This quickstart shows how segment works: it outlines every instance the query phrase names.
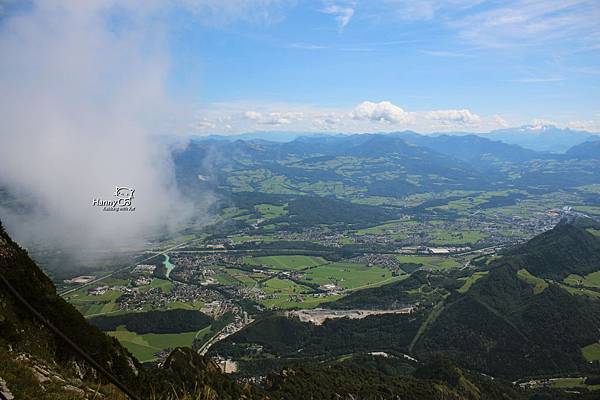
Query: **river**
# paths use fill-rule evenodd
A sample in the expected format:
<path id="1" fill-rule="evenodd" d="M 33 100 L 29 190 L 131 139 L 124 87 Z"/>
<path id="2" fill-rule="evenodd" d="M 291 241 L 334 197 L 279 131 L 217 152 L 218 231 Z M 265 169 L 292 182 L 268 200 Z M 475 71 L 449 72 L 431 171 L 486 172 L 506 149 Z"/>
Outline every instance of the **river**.
<path id="1" fill-rule="evenodd" d="M 169 278 L 171 271 L 176 267 L 170 262 L 170 258 L 168 254 L 165 254 L 166 259 L 165 260 L 163 263 L 166 269 L 166 274 L 165 274 L 167 279 L 171 279 Z"/>

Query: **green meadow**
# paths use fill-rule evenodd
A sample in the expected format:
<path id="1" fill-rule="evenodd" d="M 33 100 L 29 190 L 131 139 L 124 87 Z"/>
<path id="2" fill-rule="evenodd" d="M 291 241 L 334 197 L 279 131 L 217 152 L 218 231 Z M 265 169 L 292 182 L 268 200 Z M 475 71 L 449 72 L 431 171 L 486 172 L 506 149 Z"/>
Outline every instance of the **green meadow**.
<path id="1" fill-rule="evenodd" d="M 588 232 L 597 237 L 600 237 L 600 230 L 591 228 L 590 228 L 586 230 L 588 231 Z"/>
<path id="2" fill-rule="evenodd" d="M 480 231 L 472 230 L 451 231 L 444 229 L 436 229 L 428 232 L 429 239 L 428 242 L 435 245 L 463 245 L 472 244 L 484 239 L 488 236 L 486 233 Z"/>
<path id="3" fill-rule="evenodd" d="M 600 271 L 596 271 L 587 275 L 584 277 L 578 275 L 572 274 L 563 280 L 567 284 L 573 286 L 580 286 L 594 288 L 600 288 Z"/>
<path id="4" fill-rule="evenodd" d="M 528 272 L 525 268 L 518 271 L 517 276 L 522 280 L 533 286 L 533 291 L 535 295 L 542 292 L 548 287 L 548 283 L 544 279 L 536 277 Z"/>
<path id="5" fill-rule="evenodd" d="M 596 361 L 600 360 L 600 343 L 596 343 L 586 346 L 581 349 L 582 353 L 582 354 L 586 359 L 588 361 Z"/>
<path id="6" fill-rule="evenodd" d="M 245 262 L 252 265 L 266 265 L 272 269 L 283 270 L 298 270 L 327 263 L 324 259 L 320 257 L 297 255 L 291 255 L 287 256 L 275 256 L 253 257 L 248 257 L 244 259 Z"/>
<path id="7" fill-rule="evenodd" d="M 391 221 L 384 224 L 378 225 L 371 227 L 357 230 L 356 233 L 357 235 L 376 234 L 382 234 L 391 231 L 395 231 L 401 228 L 403 222 L 399 220 L 395 221 Z"/>
<path id="8" fill-rule="evenodd" d="M 574 287 L 567 285 L 565 285 L 561 284 L 560 286 L 571 294 L 585 296 L 595 298 L 600 298 L 600 292 L 599 292 L 581 287 Z"/>
<path id="9" fill-rule="evenodd" d="M 255 206 L 256 211 L 260 212 L 261 218 L 268 219 L 272 219 L 277 217 L 282 216 L 287 214 L 287 210 L 285 209 L 286 205 L 281 205 L 281 206 L 270 204 L 260 204 Z"/>
<path id="10" fill-rule="evenodd" d="M 470 277 L 465 278 L 461 278 L 464 279 L 464 283 L 462 287 L 458 289 L 459 294 L 460 293 L 466 293 L 475 282 L 488 274 L 488 271 L 481 271 L 473 273 Z"/>
<path id="11" fill-rule="evenodd" d="M 344 289 L 355 289 L 361 287 L 367 287 L 392 280 L 392 274 L 390 270 L 374 266 L 370 267 L 363 264 L 347 263 L 333 263 L 324 265 L 306 271 L 304 280 L 322 285 L 332 283 Z"/>
<path id="12" fill-rule="evenodd" d="M 142 362 L 151 361 L 156 359 L 155 353 L 159 352 L 166 349 L 185 346 L 191 346 L 198 332 L 196 331 L 171 334 L 158 334 L 150 333 L 141 335 L 130 331 L 121 326 L 115 331 L 106 332 L 110 335 L 118 339 L 120 343 L 128 349 L 137 358 Z"/>
<path id="13" fill-rule="evenodd" d="M 593 390 L 600 390 L 600 385 L 586 385 L 584 380 L 586 378 L 576 377 L 574 378 L 563 378 L 553 379 L 551 386 L 554 388 L 560 389 L 575 388 Z"/>
<path id="14" fill-rule="evenodd" d="M 83 294 L 88 290 L 84 289 L 74 293 L 69 297 L 69 301 L 85 316 L 109 313 L 116 310 L 116 300 L 121 294 L 121 292 L 117 290 L 109 290 L 105 293 L 101 295 L 93 295 Z"/>

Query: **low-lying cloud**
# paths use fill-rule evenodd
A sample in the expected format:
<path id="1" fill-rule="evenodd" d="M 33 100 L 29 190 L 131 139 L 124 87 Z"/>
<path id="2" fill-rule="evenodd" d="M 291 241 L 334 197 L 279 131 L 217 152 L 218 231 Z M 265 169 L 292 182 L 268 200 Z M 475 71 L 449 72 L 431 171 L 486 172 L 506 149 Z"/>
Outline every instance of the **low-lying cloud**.
<path id="1" fill-rule="evenodd" d="M 152 13 L 153 2 L 130 2 L 125 6 L 109 1 L 94 0 L 58 2 L 34 1 L 30 9 L 0 19 L 0 121 L 0 185 L 27 204 L 26 213 L 6 208 L 0 209 L 0 217 L 11 233 L 25 244 L 36 242 L 74 248 L 118 246 L 139 243 L 161 231 L 176 228 L 189 215 L 190 207 L 177 191 L 168 147 L 154 139 L 172 103 L 164 91 L 169 62 L 168 52 L 164 44 L 164 28 Z M 134 188 L 133 212 L 109 212 L 92 205 L 94 199 L 113 199 L 116 185 Z"/>
<path id="2" fill-rule="evenodd" d="M 198 111 L 199 117 L 193 127 L 196 133 L 204 133 L 233 134 L 267 129 L 306 132 L 336 132 L 357 133 L 395 131 L 409 129 L 421 132 L 432 132 L 449 131 L 467 128 L 474 131 L 485 131 L 505 127 L 508 123 L 498 115 L 482 116 L 467 108 L 427 110 L 408 110 L 388 100 L 382 101 L 363 101 L 352 107 L 344 108 L 329 108 L 312 105 L 277 103 L 272 104 L 239 102 L 214 104 Z"/>
<path id="3" fill-rule="evenodd" d="M 455 110 L 441 110 L 429 112 L 427 115 L 428 118 L 436 121 L 440 121 L 443 123 L 454 124 L 469 125 L 476 124 L 481 122 L 481 118 L 467 109 L 459 109 Z"/>
<path id="4" fill-rule="evenodd" d="M 302 119 L 303 114 L 299 112 L 287 112 L 283 113 L 277 112 L 266 113 L 262 113 L 254 111 L 248 111 L 244 113 L 244 117 L 259 124 L 264 125 L 285 125 L 289 124 L 293 121 Z"/>

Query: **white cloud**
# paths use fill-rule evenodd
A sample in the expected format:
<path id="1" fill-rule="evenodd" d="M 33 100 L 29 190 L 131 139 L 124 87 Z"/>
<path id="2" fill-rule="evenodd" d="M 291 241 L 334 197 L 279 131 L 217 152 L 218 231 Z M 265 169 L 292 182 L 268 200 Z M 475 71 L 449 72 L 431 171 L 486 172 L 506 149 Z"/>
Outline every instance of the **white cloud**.
<path id="1" fill-rule="evenodd" d="M 197 132 L 240 129 L 231 115 L 203 115 L 194 122 L 183 110 L 187 107 L 178 102 L 167 89 L 172 53 L 168 47 L 171 29 L 182 20 L 172 17 L 178 12 L 201 24 L 215 25 L 239 22 L 272 23 L 282 20 L 286 6 L 295 4 L 295 0 L 28 0 L 0 0 L 0 138 L 0 185 L 32 201 L 31 213 L 20 215 L 3 208 L 0 212 L 4 225 L 23 243 L 42 242 L 82 250 L 101 247 L 108 249 L 140 243 L 160 232 L 181 227 L 192 210 L 177 190 L 169 149 L 157 141 L 155 135 L 179 133 L 175 128 L 190 128 Z M 132 186 L 136 192 L 135 213 L 102 212 L 91 205 L 92 199 L 110 197 L 116 185 Z M 292 121 L 291 117 L 270 115 L 266 119 L 281 122 Z M 202 219 L 206 211 L 197 209 L 194 216 Z"/>
<path id="2" fill-rule="evenodd" d="M 313 125 L 318 129 L 324 129 L 328 130 L 331 129 L 335 129 L 342 121 L 342 116 L 340 113 L 332 112 L 325 113 L 318 113 L 313 116 L 312 121 Z"/>
<path id="3" fill-rule="evenodd" d="M 354 108 L 354 109 L 351 113 L 351 118 L 358 120 L 369 120 L 378 122 L 397 123 L 407 123 L 413 121 L 413 116 L 408 112 L 388 101 L 383 101 L 378 103 L 374 103 L 369 101 L 364 101 Z"/>
<path id="4" fill-rule="evenodd" d="M 374 102 L 364 101 L 351 108 L 331 108 L 300 104 L 274 103 L 255 103 L 239 102 L 214 104 L 199 111 L 199 120 L 204 122 L 195 125 L 195 134 L 228 134 L 248 132 L 259 130 L 280 130 L 283 126 L 286 131 L 315 132 L 323 131 L 334 132 L 348 132 L 359 133 L 393 131 L 407 129 L 423 132 L 439 132 L 464 129 L 481 132 L 504 127 L 509 124 L 499 115 L 484 117 L 466 109 L 408 111 L 389 101 Z M 211 121 L 214 125 L 209 125 L 206 121 Z"/>
<path id="5" fill-rule="evenodd" d="M 193 128 L 195 127 L 201 129 L 215 129 L 217 126 L 217 124 L 204 118 L 201 118 L 201 119 L 195 122 L 195 126 L 193 126 Z"/>
<path id="6" fill-rule="evenodd" d="M 413 0 L 387 0 L 385 3 L 389 12 L 390 11 L 398 18 L 406 20 L 429 20 L 434 18 L 440 14 L 449 11 L 457 11 L 467 9 L 482 2 L 484 0 L 421 0 L 417 1 Z"/>
<path id="7" fill-rule="evenodd" d="M 520 0 L 510 0 L 498 2 L 487 2 L 480 0 L 389 0 L 377 10 L 382 14 L 386 13 L 402 20 L 419 21 L 433 20 L 453 30 L 461 39 L 482 47 L 508 47 L 530 45 L 543 42 L 555 42 L 574 39 L 585 47 L 592 47 L 598 44 L 600 33 L 600 8 L 597 0 L 548 0 L 542 1 Z"/>
<path id="8" fill-rule="evenodd" d="M 570 121 L 567 123 L 567 127 L 576 130 L 584 130 L 594 132 L 600 132 L 600 121 L 596 120 L 573 120 L 575 121 Z"/>
<path id="9" fill-rule="evenodd" d="M 342 29 L 348 24 L 353 16 L 355 11 L 353 2 L 346 4 L 342 5 L 338 4 L 330 4 L 321 9 L 320 12 L 327 14 L 335 15 L 335 19 L 338 24 L 339 28 Z"/>
<path id="10" fill-rule="evenodd" d="M 244 115 L 245 117 L 251 120 L 257 121 L 261 119 L 262 118 L 262 114 L 254 111 L 248 111 L 244 113 Z"/>
<path id="11" fill-rule="evenodd" d="M 546 119 L 540 118 L 534 118 L 529 125 L 524 125 L 527 130 L 537 131 L 541 131 L 545 129 L 546 127 L 551 126 L 556 126 L 560 125 L 557 122 Z"/>
<path id="12" fill-rule="evenodd" d="M 480 123 L 481 119 L 478 115 L 473 113 L 467 109 L 451 109 L 449 110 L 441 110 L 431 111 L 426 113 L 426 117 L 432 120 L 438 121 L 444 124 L 448 124 L 471 125 Z"/>
<path id="13" fill-rule="evenodd" d="M 556 121 L 555 123 L 554 121 L 542 118 L 536 118 L 532 120 L 531 125 L 534 126 L 555 125 L 556 125 Z"/>
<path id="14" fill-rule="evenodd" d="M 492 118 L 492 122 L 499 127 L 504 128 L 509 127 L 509 123 L 502 117 L 498 115 L 494 115 Z"/>
<path id="15" fill-rule="evenodd" d="M 80 250 L 102 247 L 110 248 L 138 244 L 169 227 L 174 228 L 188 216 L 189 207 L 177 190 L 169 150 L 155 140 L 154 135 L 166 133 L 161 128 L 168 124 L 178 106 L 166 93 L 166 79 L 170 55 L 165 46 L 163 21 L 154 14 L 160 12 L 155 3 L 138 0 L 122 5 L 112 0 L 61 1 L 36 0 L 30 9 L 18 14 L 3 17 L 0 33 L 0 57 L 2 61 L 0 109 L 0 138 L 0 184 L 34 205 L 26 215 L 15 214 L 5 209 L 0 209 L 0 217 L 12 233 L 26 244 L 37 241 Z M 109 199 L 116 185 L 135 188 L 135 212 L 105 212 L 91 205 L 94 198 Z M 128 22 L 116 35 L 107 22 L 111 12 L 123 13 Z"/>
<path id="16" fill-rule="evenodd" d="M 591 18 L 598 17 L 598 7 L 590 2 L 577 0 L 573 1 L 553 0 L 541 2 L 534 2 L 518 0 L 505 3 L 501 6 L 470 15 L 463 19 L 455 21 L 453 25 L 460 30 L 461 37 L 483 45 L 496 46 L 502 46 L 560 39 L 575 34 L 579 31 L 590 29 L 597 32 L 597 19 L 593 23 Z"/>
<path id="17" fill-rule="evenodd" d="M 290 112 L 282 113 L 278 112 L 262 113 L 254 111 L 247 111 L 243 114 L 244 117 L 257 123 L 263 125 L 289 125 L 292 121 L 302 119 L 304 113 L 298 112 Z"/>

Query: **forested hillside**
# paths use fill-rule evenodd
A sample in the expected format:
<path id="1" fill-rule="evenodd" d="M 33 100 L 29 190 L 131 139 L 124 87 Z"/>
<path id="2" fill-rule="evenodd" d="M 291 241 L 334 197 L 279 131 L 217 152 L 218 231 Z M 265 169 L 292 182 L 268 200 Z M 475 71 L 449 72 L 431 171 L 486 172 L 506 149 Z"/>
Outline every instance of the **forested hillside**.
<path id="1" fill-rule="evenodd" d="M 111 399 L 125 399 L 125 395 L 109 382 L 108 376 L 84 359 L 74 347 L 49 327 L 51 325 L 73 342 L 74 346 L 90 357 L 131 392 L 141 398 L 169 399 L 173 396 L 205 392 L 203 399 L 237 399 L 253 395 L 251 391 L 245 390 L 224 376 L 215 368 L 203 368 L 211 363 L 200 356 L 189 354 L 178 361 L 185 367 L 165 369 L 147 370 L 117 341 L 87 322 L 75 308 L 57 295 L 53 284 L 28 256 L 26 252 L 13 242 L 0 225 L 0 306 L 0 374 L 9 392 L 19 399 L 58 399 L 89 398 L 100 388 L 100 393 Z M 197 359 L 191 375 L 195 378 L 179 386 L 173 384 L 175 378 L 186 372 L 187 360 Z M 37 317 L 12 293 L 10 287 L 39 313 L 42 319 Z M 166 381 L 172 382 L 165 386 Z"/>
<path id="2" fill-rule="evenodd" d="M 464 271 L 442 274 L 418 270 L 399 282 L 359 291 L 332 303 L 330 308 L 347 309 L 391 309 L 409 304 L 420 304 L 415 312 L 409 315 L 374 315 L 357 320 L 343 318 L 327 320 L 319 326 L 276 314 L 264 317 L 243 331 L 220 343 L 214 351 L 250 361 L 243 363 L 249 368 L 267 369 L 282 362 L 269 362 L 269 356 L 282 357 L 290 361 L 330 360 L 348 353 L 384 352 L 396 355 L 408 354 L 420 360 L 430 360 L 440 356 L 448 357 L 462 367 L 494 376 L 514 380 L 538 376 L 598 373 L 598 365 L 585 359 L 582 349 L 597 342 L 600 329 L 600 302 L 594 289 L 575 288 L 562 280 L 576 273 L 586 275 L 597 265 L 600 238 L 595 234 L 598 225 L 594 220 L 578 218 L 571 221 L 563 221 L 552 230 L 507 251 L 500 257 L 495 259 L 465 285 Z"/>

